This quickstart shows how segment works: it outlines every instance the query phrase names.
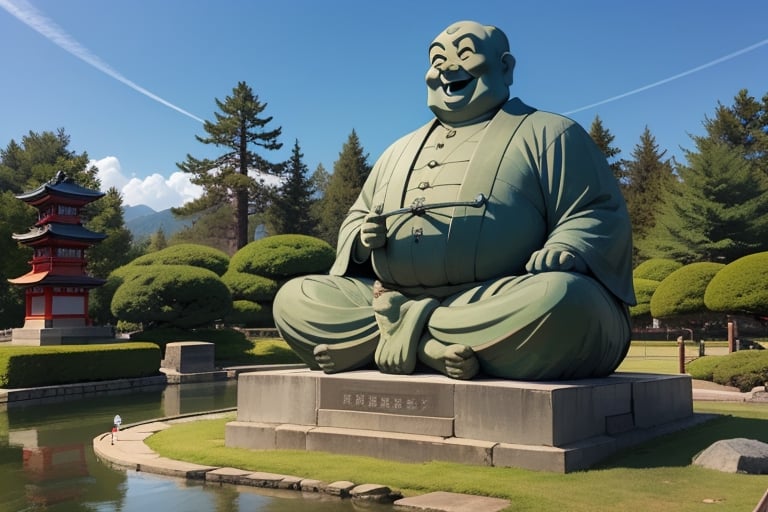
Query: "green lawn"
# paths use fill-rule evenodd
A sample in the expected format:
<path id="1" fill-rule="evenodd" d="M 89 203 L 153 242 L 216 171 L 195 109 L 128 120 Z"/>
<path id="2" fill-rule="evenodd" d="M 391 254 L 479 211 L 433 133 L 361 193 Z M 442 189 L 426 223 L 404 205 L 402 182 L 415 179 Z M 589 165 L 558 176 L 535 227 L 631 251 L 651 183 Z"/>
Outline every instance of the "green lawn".
<path id="1" fill-rule="evenodd" d="M 595 469 L 563 475 L 510 468 L 490 468 L 439 462 L 410 464 L 359 457 L 300 451 L 253 451 L 224 447 L 224 425 L 235 417 L 177 424 L 148 438 L 146 442 L 163 456 L 207 465 L 224 466 L 320 479 L 326 481 L 348 480 L 359 483 L 380 483 L 401 491 L 406 495 L 421 494 L 438 490 L 499 497 L 511 500 L 510 511 L 562 512 L 635 511 L 681 512 L 701 510 L 709 502 L 716 503 L 718 511 L 752 511 L 768 486 L 768 478 L 764 476 L 727 474 L 690 465 L 691 457 L 718 439 L 730 437 L 746 437 L 768 442 L 768 404 L 696 403 L 696 411 L 719 414 L 719 418 L 689 430 L 669 435 L 639 446 L 614 457 Z"/>

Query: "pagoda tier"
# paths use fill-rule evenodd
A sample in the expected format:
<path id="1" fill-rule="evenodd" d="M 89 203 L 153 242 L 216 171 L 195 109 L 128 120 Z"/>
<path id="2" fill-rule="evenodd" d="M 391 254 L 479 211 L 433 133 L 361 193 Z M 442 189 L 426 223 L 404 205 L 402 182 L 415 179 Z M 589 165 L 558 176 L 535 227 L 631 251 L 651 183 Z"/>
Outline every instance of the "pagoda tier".
<path id="1" fill-rule="evenodd" d="M 38 211 L 37 223 L 25 234 L 12 234 L 13 239 L 33 249 L 30 273 L 8 280 L 11 284 L 24 287 L 26 296 L 25 335 L 32 331 L 54 330 L 56 339 L 66 337 L 62 330 L 75 329 L 80 337 L 82 331 L 77 329 L 91 325 L 88 315 L 88 290 L 102 285 L 107 281 L 87 275 L 86 249 L 104 239 L 106 235 L 92 231 L 84 227 L 81 222 L 81 211 L 84 206 L 102 197 L 104 193 L 85 188 L 75 183 L 62 172 L 58 172 L 53 179 L 30 192 L 18 195 L 17 198 L 35 207 Z M 51 333 L 45 335 L 41 333 L 38 339 L 51 338 Z"/>
<path id="2" fill-rule="evenodd" d="M 88 189 L 77 184 L 62 171 L 58 171 L 55 177 L 31 192 L 16 195 L 16 198 L 21 200 L 43 211 L 48 204 L 53 205 L 70 205 L 78 207 L 88 204 L 104 196 L 103 192 Z"/>
<path id="3" fill-rule="evenodd" d="M 64 278 L 65 275 L 70 278 L 85 277 L 87 261 L 85 255 L 85 250 L 91 245 L 101 241 L 107 236 L 91 231 L 79 224 L 69 224 L 51 223 L 41 226 L 32 228 L 28 233 L 11 235 L 15 240 L 34 249 L 31 272 L 19 278 L 9 280 L 12 284 L 24 285 L 29 279 L 30 274 L 40 274 L 45 273 Z M 94 283 L 90 287 L 102 285 L 105 281 L 89 278 L 90 282 Z M 84 282 L 81 278 L 79 282 Z"/>

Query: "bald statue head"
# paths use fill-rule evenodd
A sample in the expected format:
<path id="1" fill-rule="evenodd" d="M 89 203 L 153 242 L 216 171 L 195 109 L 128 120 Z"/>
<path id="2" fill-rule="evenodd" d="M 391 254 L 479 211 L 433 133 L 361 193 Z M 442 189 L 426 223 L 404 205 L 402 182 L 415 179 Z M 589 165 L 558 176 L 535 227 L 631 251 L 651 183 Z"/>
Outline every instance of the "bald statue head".
<path id="1" fill-rule="evenodd" d="M 509 45 L 505 34 L 495 27 L 482 25 L 472 21 L 461 21 L 451 25 L 435 37 L 429 49 L 430 67 L 426 75 L 429 107 L 440 121 L 450 125 L 462 125 L 490 117 L 509 99 L 509 87 L 512 83 L 515 59 L 509 52 Z"/>

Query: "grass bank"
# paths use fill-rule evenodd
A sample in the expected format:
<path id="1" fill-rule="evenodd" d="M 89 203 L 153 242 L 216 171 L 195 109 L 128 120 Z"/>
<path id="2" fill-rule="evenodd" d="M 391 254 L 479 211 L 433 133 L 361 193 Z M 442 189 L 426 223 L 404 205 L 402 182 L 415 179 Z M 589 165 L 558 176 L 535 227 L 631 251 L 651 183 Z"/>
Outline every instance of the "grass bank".
<path id="1" fill-rule="evenodd" d="M 224 447 L 224 427 L 235 417 L 178 424 L 147 439 L 147 444 L 163 456 L 202 464 L 232 467 L 319 479 L 325 481 L 347 480 L 383 484 L 412 495 L 436 491 L 446 491 L 498 497 L 512 500 L 510 511 L 562 512 L 637 511 L 677 512 L 698 511 L 710 504 L 717 504 L 718 511 L 751 511 L 768 487 L 768 479 L 764 476 L 727 474 L 690 465 L 692 457 L 718 439 L 733 437 L 746 437 L 768 442 L 768 406 L 757 404 L 696 403 L 695 411 L 719 414 L 719 418 L 700 426 L 660 438 L 617 455 L 595 469 L 562 475 L 511 468 L 491 468 L 439 462 L 408 464 L 362 457 L 299 451 L 253 451 Z"/>

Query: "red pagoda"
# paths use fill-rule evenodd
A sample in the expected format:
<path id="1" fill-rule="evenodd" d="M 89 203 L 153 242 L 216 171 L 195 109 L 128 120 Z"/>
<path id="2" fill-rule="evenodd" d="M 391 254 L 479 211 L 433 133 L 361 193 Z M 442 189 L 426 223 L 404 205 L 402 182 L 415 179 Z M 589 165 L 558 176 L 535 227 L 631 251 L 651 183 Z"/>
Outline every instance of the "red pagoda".
<path id="1" fill-rule="evenodd" d="M 83 188 L 59 170 L 54 178 L 33 191 L 15 196 L 38 210 L 38 219 L 34 227 L 26 234 L 13 234 L 13 239 L 35 250 L 31 261 L 32 271 L 8 282 L 25 287 L 26 301 L 25 323 L 23 329 L 13 329 L 12 342 L 40 345 L 82 342 L 83 337 L 111 338 L 111 329 L 93 328 L 88 313 L 88 297 L 89 289 L 103 285 L 106 281 L 87 275 L 85 250 L 90 246 L 103 240 L 106 235 L 90 231 L 82 225 L 80 214 L 84 206 L 104 196 L 102 192 Z"/>

